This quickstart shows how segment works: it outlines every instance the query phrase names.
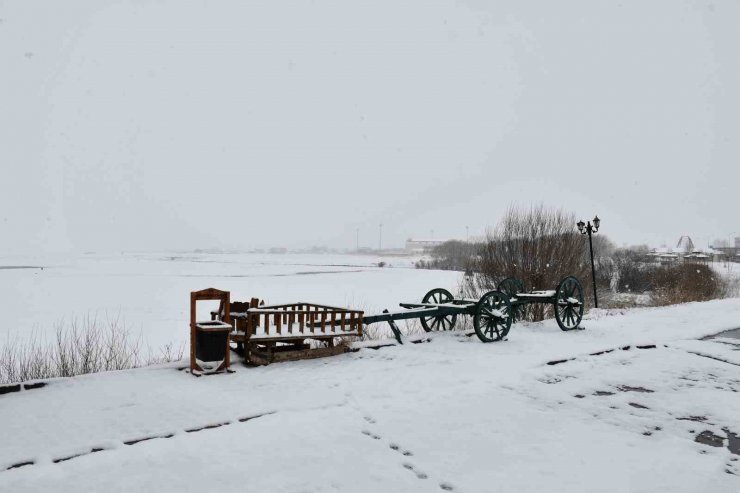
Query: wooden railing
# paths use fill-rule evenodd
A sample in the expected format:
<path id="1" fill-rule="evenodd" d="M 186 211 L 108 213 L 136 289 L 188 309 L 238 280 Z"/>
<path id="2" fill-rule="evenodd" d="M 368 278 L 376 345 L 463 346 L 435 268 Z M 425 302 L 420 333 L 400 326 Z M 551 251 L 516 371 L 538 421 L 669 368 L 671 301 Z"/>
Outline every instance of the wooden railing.
<path id="1" fill-rule="evenodd" d="M 346 332 L 362 336 L 363 311 L 309 303 L 300 303 L 264 306 L 257 308 L 250 308 L 247 312 L 247 339 L 254 335 L 275 336 L 305 335 L 309 338 L 313 335 L 319 336 L 323 335 L 328 336 L 334 335 L 339 336 Z"/>

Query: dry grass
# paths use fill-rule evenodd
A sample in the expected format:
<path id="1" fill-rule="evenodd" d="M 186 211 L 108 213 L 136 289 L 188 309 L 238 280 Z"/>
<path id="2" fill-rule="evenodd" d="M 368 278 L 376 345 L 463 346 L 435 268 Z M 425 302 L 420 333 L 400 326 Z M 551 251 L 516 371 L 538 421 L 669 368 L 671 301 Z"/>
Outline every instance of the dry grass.
<path id="1" fill-rule="evenodd" d="M 65 377 L 98 372 L 133 368 L 183 359 L 184 346 L 177 348 L 169 343 L 154 354 L 150 349 L 144 355 L 141 335 L 135 338 L 118 318 L 101 321 L 94 317 L 87 317 L 81 321 L 73 320 L 68 323 L 59 322 L 56 327 L 55 339 L 51 342 L 33 333 L 26 341 L 19 338 L 8 339 L 0 351 L 0 383 L 10 383 L 58 377 Z"/>
<path id="2" fill-rule="evenodd" d="M 723 278 L 706 265 L 688 264 L 679 265 L 663 266 L 652 270 L 649 274 L 652 304 L 656 306 L 663 306 L 696 301 L 704 301 L 725 297 L 728 286 Z"/>

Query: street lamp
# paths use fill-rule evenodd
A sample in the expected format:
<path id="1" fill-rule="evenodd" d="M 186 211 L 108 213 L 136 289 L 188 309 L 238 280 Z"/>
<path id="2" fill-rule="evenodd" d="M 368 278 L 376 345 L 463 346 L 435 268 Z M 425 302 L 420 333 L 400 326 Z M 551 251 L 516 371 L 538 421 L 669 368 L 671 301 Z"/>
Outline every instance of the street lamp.
<path id="1" fill-rule="evenodd" d="M 593 226 L 591 221 L 584 223 L 581 219 L 577 224 L 578 229 L 581 234 L 588 234 L 589 240 L 591 264 L 592 268 L 592 277 L 594 300 L 594 306 L 598 309 L 598 304 L 596 288 L 596 283 L 594 262 L 592 238 L 592 234 L 597 233 L 600 225 L 600 219 L 596 215 L 593 220 Z"/>

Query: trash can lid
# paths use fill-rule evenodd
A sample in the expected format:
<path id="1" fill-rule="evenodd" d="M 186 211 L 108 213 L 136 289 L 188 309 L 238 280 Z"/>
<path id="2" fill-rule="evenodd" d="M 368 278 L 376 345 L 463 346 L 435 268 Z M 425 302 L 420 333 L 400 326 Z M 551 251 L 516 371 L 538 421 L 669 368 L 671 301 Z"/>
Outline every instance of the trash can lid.
<path id="1" fill-rule="evenodd" d="M 226 330 L 231 331 L 232 327 L 231 325 L 222 321 L 201 321 L 196 323 L 196 328 L 200 330 L 209 331 L 222 331 Z"/>

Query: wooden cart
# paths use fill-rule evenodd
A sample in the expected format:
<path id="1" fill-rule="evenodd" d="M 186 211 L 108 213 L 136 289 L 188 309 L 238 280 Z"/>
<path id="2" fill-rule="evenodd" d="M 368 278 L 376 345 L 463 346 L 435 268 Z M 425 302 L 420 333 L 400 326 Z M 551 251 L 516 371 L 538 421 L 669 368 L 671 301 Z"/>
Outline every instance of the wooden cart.
<path id="1" fill-rule="evenodd" d="M 398 342 L 402 342 L 402 337 L 394 321 L 418 318 L 426 331 L 451 330 L 456 325 L 457 317 L 466 315 L 473 317 L 473 324 L 477 337 L 484 342 L 495 342 L 505 338 L 514 322 L 522 319 L 526 306 L 533 303 L 551 304 L 555 313 L 555 318 L 562 331 L 577 329 L 583 317 L 584 305 L 583 289 L 579 281 L 573 276 L 568 276 L 562 280 L 554 290 L 524 292 L 522 281 L 515 279 L 506 279 L 499 284 L 498 289 L 486 293 L 479 299 L 456 299 L 447 289 L 437 288 L 430 291 L 422 298 L 421 303 L 399 303 L 405 310 L 365 316 L 363 322 L 367 324 L 385 322 L 389 324 Z"/>

